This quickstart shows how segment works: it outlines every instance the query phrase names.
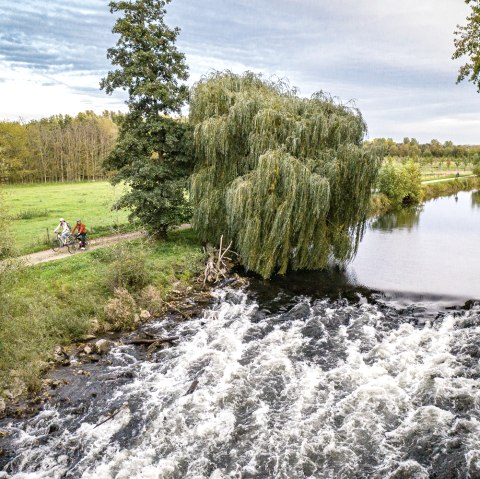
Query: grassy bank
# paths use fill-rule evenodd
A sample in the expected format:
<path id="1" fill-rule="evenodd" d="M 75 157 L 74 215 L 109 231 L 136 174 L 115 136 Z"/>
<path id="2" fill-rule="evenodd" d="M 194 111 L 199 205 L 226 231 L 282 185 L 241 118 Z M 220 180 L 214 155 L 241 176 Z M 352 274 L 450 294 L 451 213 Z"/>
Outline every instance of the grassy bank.
<path id="1" fill-rule="evenodd" d="M 480 188 L 480 177 L 471 177 L 469 178 L 460 178 L 456 180 L 441 182 L 426 184 L 422 185 L 423 195 L 423 200 L 425 201 L 442 196 L 446 196 L 454 194 L 460 191 L 468 191 L 476 188 Z"/>
<path id="2" fill-rule="evenodd" d="M 469 191 L 480 187 L 480 177 L 461 178 L 449 181 L 426 184 L 422 184 L 422 202 L 443 196 L 447 196 L 452 195 L 461 191 Z M 382 193 L 376 193 L 371 196 L 369 215 L 372 217 L 384 214 L 398 207 L 398 206 L 392 204 L 390 200 Z"/>
<path id="3" fill-rule="evenodd" d="M 25 254 L 49 248 L 46 242 L 48 228 L 51 235 L 53 230 L 58 224 L 59 217 L 64 217 L 72 226 L 77 218 L 81 218 L 90 231 L 93 227 L 94 233 L 91 237 L 110 234 L 116 230 L 124 231 L 132 228 L 128 223 L 128 212 L 124 210 L 120 211 L 112 211 L 112 205 L 123 193 L 124 187 L 119 185 L 115 187 L 105 181 L 99 182 L 38 184 L 22 185 L 5 185 L 1 187 L 5 195 L 6 205 L 11 221 L 11 232 L 19 254 Z"/>
<path id="4" fill-rule="evenodd" d="M 22 392 L 35 390 L 40 386 L 41 371 L 48 369 L 55 345 L 66 345 L 88 333 L 100 334 L 107 331 L 131 329 L 137 326 L 138 316 L 143 310 L 155 315 L 159 313 L 172 288 L 181 289 L 200 271 L 202 255 L 199 246 L 191 230 L 172 232 L 170 239 L 164 242 L 146 242 L 139 240 L 128 242 L 78 255 L 70 258 L 26 268 L 12 268 L 9 272 L 2 271 L 0 282 L 0 396 L 15 396 Z"/>

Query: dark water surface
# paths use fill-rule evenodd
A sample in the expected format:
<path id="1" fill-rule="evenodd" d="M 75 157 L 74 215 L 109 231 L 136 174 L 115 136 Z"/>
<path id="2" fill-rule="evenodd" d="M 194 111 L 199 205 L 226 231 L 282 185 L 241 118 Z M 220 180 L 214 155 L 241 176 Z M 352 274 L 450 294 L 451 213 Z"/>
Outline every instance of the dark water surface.
<path id="1" fill-rule="evenodd" d="M 421 206 L 386 215 L 372 222 L 363 239 L 357 256 L 348 270 L 351 279 L 359 284 L 384 291 L 400 292 L 430 295 L 461 300 L 480 299 L 480 192 L 461 192 L 456 196 L 445 197 L 430 201 Z"/>
<path id="2" fill-rule="evenodd" d="M 253 278 L 249 287 L 237 290 L 226 287 L 217 289 L 213 305 L 192 321 L 157 320 L 145 326 L 153 333 L 179 336 L 178 345 L 147 357 L 142 346 L 119 345 L 100 363 L 79 366 L 91 375 L 72 375 L 68 369 L 60 372 L 71 381 L 32 419 L 0 421 L 0 479 L 479 479 L 480 471 L 480 307 L 460 310 L 463 300 L 478 297 L 479 275 L 479 196 L 465 193 L 426 204 L 421 210 L 389 216 L 373 223 L 360 248 L 359 258 L 345 271 L 295 274 L 265 282 Z M 198 386 L 192 394 L 187 393 L 194 380 Z"/>

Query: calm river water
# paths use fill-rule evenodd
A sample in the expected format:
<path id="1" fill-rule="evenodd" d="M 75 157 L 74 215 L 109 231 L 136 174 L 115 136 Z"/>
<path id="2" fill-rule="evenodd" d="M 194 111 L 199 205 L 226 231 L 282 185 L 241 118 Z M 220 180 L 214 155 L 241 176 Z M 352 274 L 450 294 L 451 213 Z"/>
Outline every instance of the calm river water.
<path id="1" fill-rule="evenodd" d="M 146 325 L 150 332 L 179 335 L 179 345 L 147 357 L 142 346 L 119 345 L 100 363 L 80 366 L 90 375 L 65 374 L 71 381 L 36 417 L 25 420 L 7 419 L 1 422 L 0 478 L 29 479 L 266 479 L 480 479 L 480 308 L 459 309 L 465 299 L 478 298 L 479 279 L 480 195 L 462 192 L 456 201 L 453 197 L 427 203 L 422 209 L 374 221 L 360 248 L 359 256 L 346 271 L 297 274 L 267 282 L 252 279 L 250 286 L 240 290 L 226 287 L 216 290 L 214 303 L 202 316 L 186 322 L 163 319 Z M 194 382 L 198 385 L 193 393 L 187 393 Z"/>
<path id="2" fill-rule="evenodd" d="M 445 197 L 430 201 L 420 207 L 386 215 L 372 222 L 361 244 L 358 254 L 349 270 L 352 279 L 361 284 L 384 291 L 390 291 L 432 295 L 441 298 L 480 299 L 480 191 L 478 192 L 461 192 L 456 196 Z"/>

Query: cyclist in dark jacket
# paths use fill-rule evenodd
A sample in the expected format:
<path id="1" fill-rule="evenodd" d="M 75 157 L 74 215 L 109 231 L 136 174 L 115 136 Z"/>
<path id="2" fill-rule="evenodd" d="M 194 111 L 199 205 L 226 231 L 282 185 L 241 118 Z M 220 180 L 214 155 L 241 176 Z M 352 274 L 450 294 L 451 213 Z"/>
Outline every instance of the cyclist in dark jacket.
<path id="1" fill-rule="evenodd" d="M 79 231 L 76 235 L 76 237 L 81 239 L 80 249 L 85 249 L 85 242 L 87 231 L 85 226 L 81 221 L 80 219 L 77 219 L 76 224 L 70 233 L 74 234 L 77 229 Z"/>

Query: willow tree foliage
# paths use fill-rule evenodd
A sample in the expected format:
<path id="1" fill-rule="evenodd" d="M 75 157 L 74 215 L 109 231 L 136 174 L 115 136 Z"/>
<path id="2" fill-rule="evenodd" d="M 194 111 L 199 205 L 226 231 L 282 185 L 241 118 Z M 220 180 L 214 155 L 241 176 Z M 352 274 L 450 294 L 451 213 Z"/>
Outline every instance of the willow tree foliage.
<path id="1" fill-rule="evenodd" d="M 114 182 L 125 181 L 131 188 L 116 206 L 128 206 L 150 231 L 160 236 L 165 236 L 169 228 L 184 221 L 190 213 L 186 191 L 188 178 L 193 168 L 193 153 L 191 154 L 191 135 L 188 124 L 169 115 L 179 113 L 188 98 L 188 87 L 183 83 L 189 76 L 184 54 L 177 49 L 176 44 L 179 29 L 169 27 L 165 22 L 166 7 L 170 0 L 130 0 L 109 2 L 110 12 L 119 15 L 112 30 L 118 37 L 116 46 L 108 49 L 107 56 L 116 68 L 108 73 L 101 83 L 101 87 L 109 94 L 118 89 L 125 90 L 128 94 L 129 111 L 122 122 L 116 146 L 105 163 L 106 167 L 115 171 Z"/>
<path id="2" fill-rule="evenodd" d="M 471 8 L 470 14 L 467 18 L 467 24 L 464 26 L 458 25 L 455 33 L 456 37 L 454 41 L 455 51 L 452 57 L 454 59 L 459 59 L 465 56 L 470 60 L 460 67 L 457 82 L 458 83 L 466 79 L 472 82 L 476 85 L 478 91 L 480 94 L 480 0 L 464 0 Z"/>
<path id="3" fill-rule="evenodd" d="M 349 261 L 354 255 L 364 230 L 364 223 L 380 160 L 375 148 L 363 149 L 362 142 L 367 128 L 358 110 L 337 103 L 321 92 L 309 99 L 301 98 L 286 83 L 269 81 L 249 72 L 239 75 L 226 72 L 207 75 L 195 85 L 191 93 L 190 120 L 195 128 L 194 137 L 197 165 L 191 180 L 191 198 L 194 208 L 193 224 L 203 241 L 218 242 L 221 235 L 232 241 L 245 267 L 267 278 L 276 273 L 283 274 L 289 269 L 319 269 L 326 266 L 331 256 L 341 262 Z"/>

